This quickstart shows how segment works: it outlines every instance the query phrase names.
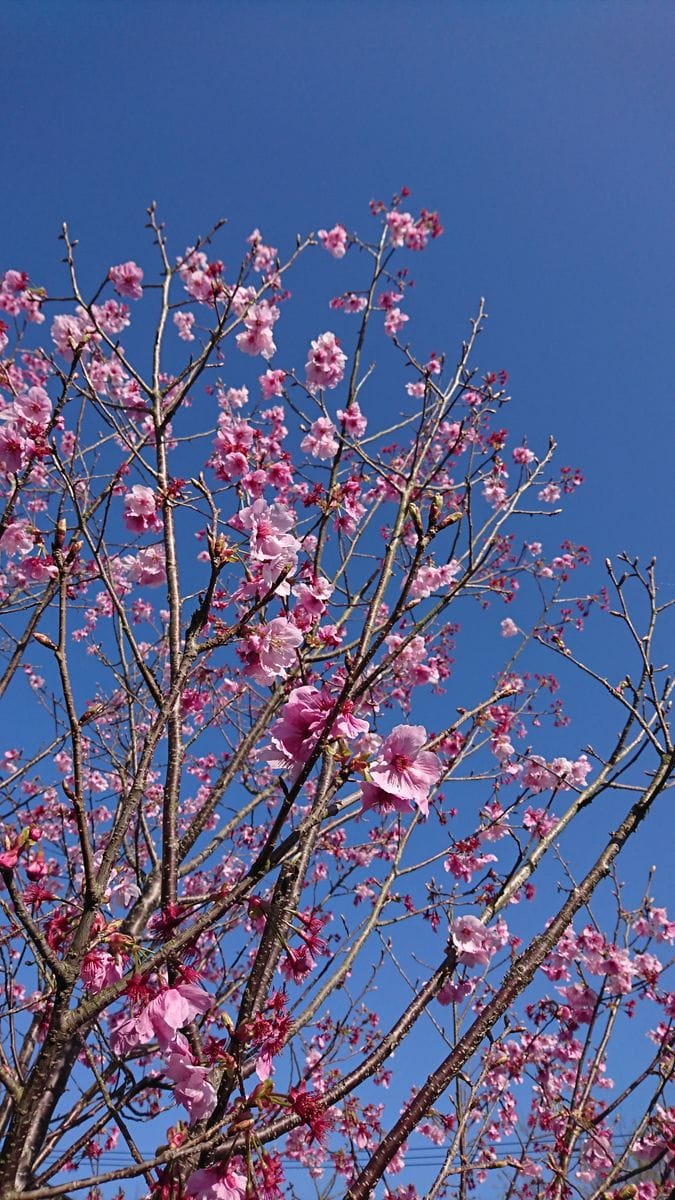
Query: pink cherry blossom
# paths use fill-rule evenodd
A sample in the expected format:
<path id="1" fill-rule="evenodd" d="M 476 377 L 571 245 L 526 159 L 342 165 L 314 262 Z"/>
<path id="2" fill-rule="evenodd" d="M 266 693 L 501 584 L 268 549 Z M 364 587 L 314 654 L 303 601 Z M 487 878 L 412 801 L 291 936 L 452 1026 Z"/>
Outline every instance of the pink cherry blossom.
<path id="1" fill-rule="evenodd" d="M 0 470 L 4 475 L 13 474 L 20 470 L 24 462 L 30 446 L 26 439 L 20 435 L 14 427 L 0 426 Z"/>
<path id="2" fill-rule="evenodd" d="M 51 328 L 51 335 L 57 350 L 66 361 L 71 361 L 75 353 L 81 350 L 91 342 L 100 340 L 88 316 L 83 310 L 79 310 L 79 315 L 58 314 L 54 318 Z"/>
<path id="3" fill-rule="evenodd" d="M 276 678 L 285 676 L 287 668 L 291 667 L 297 660 L 296 651 L 303 641 L 303 634 L 291 621 L 284 617 L 277 617 L 248 637 L 241 650 L 246 664 L 244 673 L 262 683 L 271 683 Z"/>
<path id="4" fill-rule="evenodd" d="M 173 321 L 175 325 L 180 339 L 184 341 L 194 341 L 195 339 L 192 329 L 195 319 L 194 313 L 184 311 L 180 311 L 173 314 Z"/>
<path id="5" fill-rule="evenodd" d="M 544 790 L 556 788 L 558 782 L 557 777 L 549 770 L 544 759 L 537 755 L 532 755 L 526 761 L 521 778 L 523 786 L 536 793 Z"/>
<path id="6" fill-rule="evenodd" d="M 166 1064 L 166 1073 L 174 1084 L 173 1090 L 175 1099 L 187 1109 L 190 1124 L 209 1117 L 214 1110 L 217 1102 L 217 1093 L 208 1078 L 208 1068 L 197 1064 L 189 1053 L 176 1048 L 175 1052 L 169 1053 Z"/>
<path id="7" fill-rule="evenodd" d="M 30 522 L 26 519 L 19 518 L 8 525 L 0 538 L 0 549 L 9 555 L 19 554 L 25 557 L 35 546 L 35 540 Z"/>
<path id="8" fill-rule="evenodd" d="M 286 373 L 282 370 L 273 370 L 269 369 L 259 377 L 259 381 L 263 399 L 268 400 L 273 397 L 283 395 Z"/>
<path id="9" fill-rule="evenodd" d="M 244 1200 L 247 1188 L 247 1178 L 238 1168 L 242 1165 L 239 1160 L 231 1160 L 221 1168 L 212 1168 L 195 1171 L 190 1177 L 186 1187 L 186 1195 L 197 1200 Z"/>
<path id="10" fill-rule="evenodd" d="M 109 276 L 115 290 L 119 295 L 136 300 L 141 298 L 143 293 L 142 285 L 143 273 L 142 269 L 133 261 L 129 261 L 110 268 Z"/>
<path id="11" fill-rule="evenodd" d="M 372 783 L 389 795 L 415 802 L 425 816 L 428 812 L 428 794 L 438 781 L 441 771 L 440 761 L 435 753 L 421 750 L 428 737 L 423 726 L 400 725 L 395 727 L 382 744 L 377 758 L 369 771 Z"/>
<path id="12" fill-rule="evenodd" d="M 92 305 L 92 311 L 97 324 L 104 332 L 113 335 L 121 333 L 130 323 L 129 310 L 127 306 L 109 297 L 102 306 Z"/>
<path id="13" fill-rule="evenodd" d="M 395 337 L 400 330 L 409 319 L 409 316 L 401 311 L 397 306 L 389 310 L 385 319 L 384 326 L 385 333 L 390 337 Z"/>
<path id="14" fill-rule="evenodd" d="M 343 424 L 344 430 L 347 435 L 354 438 L 361 438 L 367 429 L 367 418 L 362 413 L 358 401 L 353 401 L 351 405 L 345 410 L 337 409 L 337 417 Z"/>
<path id="15" fill-rule="evenodd" d="M 557 484 L 553 483 L 549 483 L 539 491 L 538 498 L 545 503 L 554 503 L 560 499 L 561 492 Z"/>
<path id="16" fill-rule="evenodd" d="M 280 716 L 270 730 L 271 746 L 266 753 L 267 760 L 277 760 L 282 763 L 303 762 L 309 757 L 313 747 L 325 728 L 327 718 L 334 705 L 334 700 L 329 693 L 308 685 L 293 690 Z M 352 741 L 369 730 L 368 722 L 353 715 L 353 705 L 345 703 L 332 724 L 330 733 L 332 738 L 344 737 Z"/>
<path id="17" fill-rule="evenodd" d="M 250 549 L 252 557 L 259 561 L 282 561 L 294 562 L 301 544 L 289 531 L 296 524 L 294 514 L 284 505 L 277 502 L 270 505 L 260 497 L 252 505 L 241 510 L 229 523 L 236 528 L 248 532 L 250 537 Z"/>
<path id="18" fill-rule="evenodd" d="M 88 992 L 97 993 L 109 984 L 122 978 L 124 973 L 122 965 L 107 951 L 100 949 L 96 949 L 87 953 L 83 960 L 81 970 L 81 976 L 84 986 Z"/>
<path id="19" fill-rule="evenodd" d="M 132 562 L 128 571 L 129 580 L 140 585 L 153 587 L 160 586 L 166 581 L 166 569 L 163 549 L 159 546 L 153 546 L 141 550 Z"/>
<path id="20" fill-rule="evenodd" d="M 264 299 L 251 305 L 244 314 L 244 319 L 245 330 L 237 335 L 235 340 L 238 348 L 244 353 L 251 356 L 259 355 L 266 359 L 271 358 L 277 349 L 273 339 L 272 329 L 280 314 L 278 307 L 271 305 Z"/>
<path id="21" fill-rule="evenodd" d="M 510 618 L 506 618 L 501 621 L 500 629 L 502 637 L 509 638 L 518 635 L 518 628 L 514 621 Z"/>
<path id="22" fill-rule="evenodd" d="M 311 342 L 311 347 L 308 359 L 306 363 L 306 375 L 308 388 L 312 390 L 319 388 L 333 389 L 342 381 L 347 360 L 346 356 L 340 348 L 339 342 L 333 333 L 328 331 L 322 334 L 316 339 Z"/>
<path id="23" fill-rule="evenodd" d="M 416 599 L 423 599 L 435 592 L 447 587 L 454 582 L 461 568 L 461 564 L 455 559 L 439 567 L 432 563 L 423 564 L 418 569 L 413 578 L 410 588 L 410 595 Z"/>
<path id="24" fill-rule="evenodd" d="M 468 914 L 455 919 L 451 926 L 452 939 L 458 951 L 458 962 L 468 966 L 486 966 L 494 955 L 508 940 L 508 930 L 505 922 L 501 918 L 490 930 L 475 916 Z"/>
<path id="25" fill-rule="evenodd" d="M 43 430 L 47 427 L 52 414 L 52 403 L 46 391 L 41 387 L 35 386 L 16 396 L 11 410 L 18 424 Z"/>
<path id="26" fill-rule="evenodd" d="M 339 259 L 345 257 L 347 246 L 347 231 L 342 225 L 336 224 L 331 230 L 319 229 L 318 236 L 322 245 L 334 258 Z"/>
<path id="27" fill-rule="evenodd" d="M 137 484 L 124 496 L 124 512 L 123 517 L 125 526 L 133 532 L 140 533 L 157 529 L 159 523 L 156 511 L 156 498 L 152 488 Z"/>
<path id="28" fill-rule="evenodd" d="M 311 426 L 310 431 L 301 442 L 301 450 L 322 460 L 334 457 L 339 448 L 339 444 L 335 436 L 336 430 L 331 420 L 327 418 L 318 418 Z"/>

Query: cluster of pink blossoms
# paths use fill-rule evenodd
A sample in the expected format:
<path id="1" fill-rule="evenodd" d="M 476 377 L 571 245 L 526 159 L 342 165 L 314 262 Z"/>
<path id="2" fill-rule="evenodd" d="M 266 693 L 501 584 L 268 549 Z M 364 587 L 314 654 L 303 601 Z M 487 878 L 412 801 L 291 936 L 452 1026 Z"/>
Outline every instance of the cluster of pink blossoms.
<path id="1" fill-rule="evenodd" d="M 137 484 L 132 486 L 131 490 L 124 496 L 124 510 L 123 517 L 126 528 L 135 533 L 141 534 L 150 531 L 157 531 L 162 527 L 156 509 L 156 499 L 154 491 L 149 487 Z"/>
<path id="2" fill-rule="evenodd" d="M 332 332 L 327 331 L 311 342 L 310 352 L 305 366 L 307 385 L 310 391 L 317 389 L 333 389 L 342 381 L 347 360 L 345 353 L 341 350 L 339 342 Z"/>
<path id="3" fill-rule="evenodd" d="M 212 1006 L 212 998 L 205 990 L 191 982 L 184 982 L 175 987 L 166 988 L 148 1002 L 137 1016 L 125 1017 L 122 1012 L 115 1022 L 110 1039 L 113 1052 L 123 1057 L 137 1047 L 156 1040 L 165 1060 L 165 1071 L 174 1084 L 175 1099 L 186 1108 L 191 1123 L 209 1116 L 215 1107 L 216 1094 L 207 1077 L 209 1069 L 197 1063 L 184 1036 L 179 1031 L 199 1014 L 205 1014 Z"/>
<path id="4" fill-rule="evenodd" d="M 496 952 L 507 944 L 509 935 L 506 923 L 501 917 L 493 927 L 489 928 L 476 917 L 468 914 L 455 919 L 451 926 L 452 940 L 458 952 L 457 957 L 458 962 L 470 967 L 487 966 Z"/>
<path id="5" fill-rule="evenodd" d="M 336 224 L 331 230 L 319 229 L 318 236 L 322 245 L 334 258 L 339 259 L 343 258 L 346 254 L 348 237 L 346 229 L 340 224 Z"/>
<path id="6" fill-rule="evenodd" d="M 134 261 L 129 261 L 110 268 L 109 277 L 115 290 L 119 295 L 136 300 L 142 298 L 143 292 L 142 286 L 143 272 Z"/>
<path id="7" fill-rule="evenodd" d="M 272 726 L 270 732 L 270 745 L 262 753 L 272 767 L 299 770 L 309 757 L 325 729 L 327 720 L 335 705 L 335 699 L 328 690 L 308 685 L 292 690 L 280 716 Z M 369 731 L 369 722 L 354 716 L 352 703 L 346 702 L 332 721 L 329 734 L 331 739 L 344 738 L 352 742 Z"/>
<path id="8" fill-rule="evenodd" d="M 31 386 L 27 390 L 18 392 L 10 403 L 4 405 L 0 411 L 0 472 L 6 476 L 15 474 L 21 470 L 36 451 L 46 432 L 52 416 L 52 406 L 50 398 L 42 386 Z"/>
<path id="9" fill-rule="evenodd" d="M 43 322 L 45 318 L 40 308 L 42 293 L 30 287 L 29 277 L 26 273 L 11 269 L 6 271 L 0 280 L 0 310 L 15 318 L 23 315 L 27 320 L 38 324 Z M 6 325 L 0 321 L 0 354 L 7 346 Z"/>

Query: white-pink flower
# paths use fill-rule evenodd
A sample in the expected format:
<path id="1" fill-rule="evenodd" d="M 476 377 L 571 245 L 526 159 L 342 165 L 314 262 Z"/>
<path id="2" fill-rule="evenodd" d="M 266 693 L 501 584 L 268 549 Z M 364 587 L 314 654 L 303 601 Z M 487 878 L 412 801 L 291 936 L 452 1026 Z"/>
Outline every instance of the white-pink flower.
<path id="1" fill-rule="evenodd" d="M 506 638 L 512 637 L 518 635 L 518 627 L 511 618 L 506 618 L 501 621 L 501 635 Z"/>
<path id="2" fill-rule="evenodd" d="M 307 384 L 310 390 L 317 388 L 334 388 L 342 381 L 347 360 L 346 356 L 340 348 L 339 342 L 332 332 L 327 331 L 311 342 L 311 347 L 306 365 L 306 372 Z"/>

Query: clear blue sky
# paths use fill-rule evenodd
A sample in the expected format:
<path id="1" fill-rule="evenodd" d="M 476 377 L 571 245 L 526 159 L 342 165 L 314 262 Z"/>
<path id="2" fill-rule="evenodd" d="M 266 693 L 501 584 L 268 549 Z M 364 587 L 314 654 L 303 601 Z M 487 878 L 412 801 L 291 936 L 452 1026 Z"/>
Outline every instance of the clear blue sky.
<path id="1" fill-rule="evenodd" d="M 143 207 L 156 198 L 178 249 L 225 214 L 237 239 L 257 224 L 274 244 L 289 244 L 291 234 L 341 219 L 365 227 L 370 196 L 388 196 L 405 181 L 413 190 L 413 202 L 440 209 L 447 233 L 424 265 L 431 345 L 454 346 L 480 293 L 487 295 L 491 327 L 481 350 L 482 367 L 508 367 L 516 401 L 509 420 L 535 437 L 557 433 L 563 461 L 582 465 L 589 483 L 573 504 L 567 528 L 573 537 L 590 542 L 598 561 L 621 548 L 660 555 L 665 578 L 675 586 L 675 569 L 667 561 L 671 538 L 674 348 L 675 6 L 667 0 L 447 0 L 440 2 L 305 0 L 226 2 L 6 0 L 0 7 L 3 185 L 0 259 L 56 284 L 59 223 L 66 217 L 83 245 L 83 259 L 105 264 L 147 252 Z"/>
<path id="2" fill-rule="evenodd" d="M 596 584 L 603 558 L 621 550 L 659 556 L 666 594 L 675 594 L 672 542 L 675 351 L 675 82 L 675 5 L 669 0 L 333 0 L 191 0 L 0 0 L 2 140 L 1 266 L 23 268 L 54 293 L 61 287 L 59 225 L 67 218 L 93 282 L 115 261 L 150 257 L 144 207 L 155 198 L 177 253 L 221 216 L 230 218 L 229 245 L 237 245 L 257 225 L 272 244 L 289 247 L 294 234 L 336 222 L 368 228 L 367 202 L 409 185 L 414 207 L 439 208 L 447 233 L 414 266 L 419 283 L 415 324 L 428 328 L 428 348 L 455 348 L 480 295 L 486 295 L 491 322 L 478 354 L 482 368 L 507 368 L 515 404 L 505 420 L 537 448 L 555 432 L 562 462 L 581 466 L 588 483 L 572 500 L 561 533 L 592 547 Z"/>

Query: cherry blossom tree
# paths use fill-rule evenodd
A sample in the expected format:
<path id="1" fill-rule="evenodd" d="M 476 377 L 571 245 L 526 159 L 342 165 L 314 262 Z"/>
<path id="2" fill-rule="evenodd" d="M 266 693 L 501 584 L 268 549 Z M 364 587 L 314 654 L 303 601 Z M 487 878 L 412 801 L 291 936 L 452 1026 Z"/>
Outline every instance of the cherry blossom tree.
<path id="1" fill-rule="evenodd" d="M 1 692 L 5 698 L 0 859 L 3 1002 L 0 1008 L 0 1193 L 4 1200 L 58 1197 L 247 1200 L 300 1196 L 405 1199 L 479 1196 L 661 1200 L 671 1194 L 675 1119 L 671 1094 L 675 1000 L 668 954 L 675 937 L 659 878 L 633 850 L 647 818 L 660 830 L 675 759 L 668 721 L 671 685 L 660 660 L 669 603 L 658 596 L 654 568 L 627 557 L 607 566 L 603 586 L 584 591 L 587 548 L 561 539 L 559 503 L 582 483 L 579 471 L 554 465 L 554 444 L 535 449 L 503 427 L 508 377 L 473 365 L 486 314 L 481 302 L 457 351 L 432 351 L 416 323 L 411 265 L 442 232 L 436 212 L 409 213 L 406 189 L 389 204 L 372 203 L 367 237 L 335 224 L 279 253 L 255 228 L 235 270 L 213 256 L 220 225 L 190 248 L 171 247 L 153 206 L 149 211 L 151 267 L 103 264 L 93 295 L 82 290 L 77 245 L 64 227 L 66 294 L 53 298 L 17 268 L 5 271 L 0 288 Z M 594 728 L 569 723 L 563 692 L 592 696 Z M 295 316 L 294 287 L 312 301 Z"/>

